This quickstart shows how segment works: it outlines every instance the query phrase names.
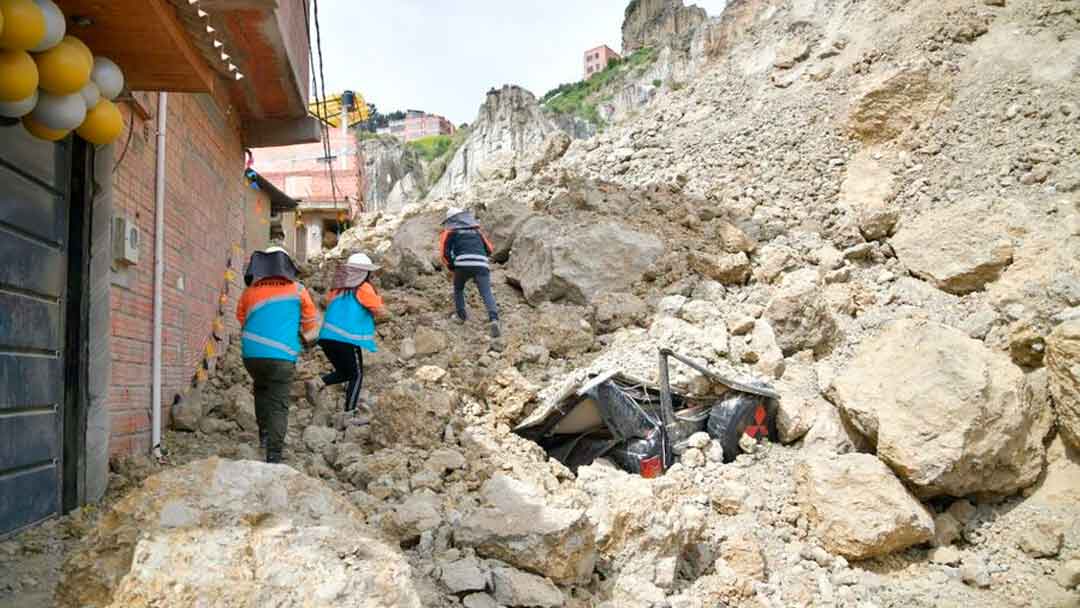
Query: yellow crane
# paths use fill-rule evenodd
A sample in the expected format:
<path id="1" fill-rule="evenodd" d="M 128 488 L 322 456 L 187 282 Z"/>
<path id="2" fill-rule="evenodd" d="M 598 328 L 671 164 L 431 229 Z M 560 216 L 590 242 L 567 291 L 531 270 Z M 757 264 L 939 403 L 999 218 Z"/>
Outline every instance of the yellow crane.
<path id="1" fill-rule="evenodd" d="M 335 128 L 340 128 L 343 108 L 347 109 L 347 121 L 350 128 L 359 124 L 366 122 L 370 119 L 370 108 L 360 92 L 348 91 L 342 93 L 329 96 L 324 100 L 317 99 L 309 103 L 309 113 L 316 118 Z"/>

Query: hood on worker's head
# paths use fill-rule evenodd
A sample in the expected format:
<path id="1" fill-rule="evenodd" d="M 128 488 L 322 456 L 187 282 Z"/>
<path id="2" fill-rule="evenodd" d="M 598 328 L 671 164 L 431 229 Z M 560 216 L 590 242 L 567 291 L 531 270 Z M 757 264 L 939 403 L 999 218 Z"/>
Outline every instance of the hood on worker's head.
<path id="1" fill-rule="evenodd" d="M 468 210 L 454 209 L 448 210 L 447 217 L 442 224 L 448 229 L 460 229 L 475 228 L 480 225 L 472 212 Z"/>
<path id="2" fill-rule="evenodd" d="M 368 280 L 372 273 L 380 269 L 366 254 L 358 253 L 350 256 L 346 262 L 337 268 L 332 283 L 332 289 L 352 289 L 358 287 Z"/>
<path id="3" fill-rule="evenodd" d="M 275 246 L 262 251 L 257 251 L 252 254 L 244 275 L 245 284 L 249 286 L 263 279 L 277 277 L 296 282 L 299 273 L 298 269 L 286 250 L 280 247 Z"/>

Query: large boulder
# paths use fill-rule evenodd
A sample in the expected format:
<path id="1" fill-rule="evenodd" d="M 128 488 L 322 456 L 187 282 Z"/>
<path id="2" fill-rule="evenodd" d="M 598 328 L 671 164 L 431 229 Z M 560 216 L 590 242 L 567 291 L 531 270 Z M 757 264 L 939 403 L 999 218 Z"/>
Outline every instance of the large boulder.
<path id="1" fill-rule="evenodd" d="M 158 606 L 164 608 L 199 606 L 296 606 L 421 607 L 408 565 L 398 548 L 385 545 L 346 499 L 323 484 L 283 465 L 228 461 L 212 458 L 169 470 L 150 478 L 113 507 L 67 559 L 54 603 L 63 608 Z"/>
<path id="2" fill-rule="evenodd" d="M 1057 417 L 1057 427 L 1062 438 L 1074 449 L 1080 449 L 1080 318 L 1061 324 L 1051 334 L 1047 343 L 1046 365 L 1049 372 L 1050 388 Z"/>
<path id="3" fill-rule="evenodd" d="M 706 526 L 706 512 L 688 496 L 684 496 L 674 502 L 660 498 L 658 488 L 648 480 L 611 467 L 593 464 L 579 468 L 577 483 L 592 499 L 588 512 L 589 519 L 595 524 L 597 545 L 604 571 L 618 572 L 619 576 L 643 580 L 659 588 L 670 589 L 674 584 L 683 559 L 694 545 L 702 541 Z"/>
<path id="4" fill-rule="evenodd" d="M 522 225 L 535 214 L 527 204 L 510 199 L 503 199 L 489 206 L 484 213 L 481 219 L 494 248 L 493 259 L 498 262 L 505 262 L 510 256 L 513 244 Z"/>
<path id="5" fill-rule="evenodd" d="M 220 414 L 226 419 L 234 422 L 245 431 L 254 433 L 258 431 L 258 425 L 255 410 L 255 403 L 252 390 L 242 385 L 236 385 L 225 391 L 220 407 Z"/>
<path id="6" fill-rule="evenodd" d="M 485 484 L 483 491 L 488 506 L 477 508 L 465 516 L 453 532 L 456 545 L 474 548 L 479 555 L 503 561 L 514 566 L 564 584 L 583 583 L 589 581 L 596 559 L 595 528 L 583 510 L 547 506 L 542 492 L 530 484 L 499 474 Z"/>
<path id="7" fill-rule="evenodd" d="M 913 221 L 907 222 L 891 240 L 892 246 L 901 262 L 916 276 L 947 292 L 959 295 L 981 290 L 988 284 L 998 279 L 1001 273 L 1013 260 L 1013 243 L 1002 228 L 1006 224 L 1005 219 L 989 205 L 977 199 L 970 199 L 961 203 L 926 213 Z"/>
<path id="8" fill-rule="evenodd" d="M 410 217 L 402 221 L 394 235 L 389 248 L 379 259 L 384 268 L 386 276 L 393 280 L 408 284 L 414 283 L 418 275 L 434 273 L 439 265 L 438 254 L 438 240 L 444 213 L 440 212 L 428 212 Z"/>
<path id="9" fill-rule="evenodd" d="M 843 455 L 811 455 L 796 465 L 795 472 L 796 486 L 803 512 L 809 522 L 816 537 L 829 552 L 851 559 L 863 559 L 885 555 L 931 540 L 934 532 L 933 518 L 927 510 L 903 485 L 886 465 L 873 455 L 852 453 Z"/>
<path id="10" fill-rule="evenodd" d="M 785 276 L 777 293 L 768 304 L 764 316 L 774 328 L 778 343 L 785 355 L 805 350 L 812 350 L 818 353 L 825 351 L 835 340 L 839 332 L 837 323 L 823 294 L 823 286 L 819 283 L 816 270 L 804 269 Z"/>
<path id="11" fill-rule="evenodd" d="M 858 154 L 847 167 L 847 173 L 840 192 L 840 204 L 856 215 L 860 232 L 868 240 L 877 240 L 891 236 L 900 217 L 899 210 L 891 205 L 895 194 L 894 177 L 891 172 L 877 161 L 868 150 Z"/>
<path id="12" fill-rule="evenodd" d="M 854 358 L 833 382 L 829 394 L 855 428 L 874 446 L 879 457 L 893 468 L 923 498 L 945 495 L 960 497 L 975 493 L 1010 494 L 1035 483 L 1042 470 L 1044 453 L 1043 440 L 1051 427 L 1051 414 L 1047 405 L 1028 396 L 1022 371 L 1004 354 L 995 352 L 956 329 L 940 324 L 907 319 L 889 323 L 879 334 L 861 344 Z"/>
<path id="13" fill-rule="evenodd" d="M 509 275 L 512 281 L 520 285 L 528 302 L 535 305 L 541 302 L 563 300 L 582 305 L 589 305 L 597 297 L 605 293 L 627 291 L 664 252 L 664 246 L 658 237 L 632 230 L 615 222 L 591 224 L 566 231 L 561 222 L 550 218 L 536 217 L 525 222 L 519 229 L 509 267 Z"/>
<path id="14" fill-rule="evenodd" d="M 458 402 L 458 395 L 443 390 L 426 387 L 414 381 L 397 382 L 373 404 L 374 414 L 371 424 L 371 438 L 380 447 L 393 447 L 410 446 L 429 449 L 440 444 L 446 427 L 451 421 L 453 412 Z"/>

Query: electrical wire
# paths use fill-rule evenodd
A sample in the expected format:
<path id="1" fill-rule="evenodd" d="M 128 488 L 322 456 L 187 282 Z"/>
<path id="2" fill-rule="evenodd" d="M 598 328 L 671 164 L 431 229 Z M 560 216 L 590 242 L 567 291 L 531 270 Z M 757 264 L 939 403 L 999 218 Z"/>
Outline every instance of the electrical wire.
<path id="1" fill-rule="evenodd" d="M 315 95 L 316 112 L 319 119 L 326 169 L 331 185 L 331 194 L 339 235 L 343 230 L 338 205 L 336 180 L 332 163 L 332 150 L 330 139 L 328 101 L 326 97 L 325 86 L 325 76 L 322 63 L 323 59 L 321 44 L 321 30 L 320 26 L 317 0 L 303 0 L 305 10 L 304 13 L 313 91 Z M 313 48 L 311 33 L 313 19 L 316 33 L 315 45 Z M 316 52 L 319 57 L 319 66 L 316 70 L 315 58 Z M 314 11 L 313 18 L 309 17 L 312 7 Z M 319 80 L 322 79 L 321 96 Z"/>
<path id="2" fill-rule="evenodd" d="M 118 160 L 114 164 L 112 171 L 113 175 L 117 172 L 126 156 L 128 152 L 132 139 L 134 131 L 134 110 L 130 110 L 129 115 L 128 136 L 124 147 Z"/>

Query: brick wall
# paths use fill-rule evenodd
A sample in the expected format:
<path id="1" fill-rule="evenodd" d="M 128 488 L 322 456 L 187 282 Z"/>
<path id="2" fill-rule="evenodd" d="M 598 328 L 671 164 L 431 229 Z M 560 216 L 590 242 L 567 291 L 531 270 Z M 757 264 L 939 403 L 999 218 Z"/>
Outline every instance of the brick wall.
<path id="1" fill-rule="evenodd" d="M 187 387 L 202 360 L 218 310 L 227 264 L 231 257 L 236 276 L 229 290 L 225 319 L 231 331 L 235 329 L 235 303 L 242 287 L 242 269 L 249 245 L 268 226 L 245 226 L 246 209 L 255 199 L 243 178 L 244 152 L 236 125 L 226 118 L 209 97 L 202 95 L 170 94 L 168 108 L 165 220 L 165 256 L 163 354 L 163 422 L 167 424 L 173 398 Z M 145 121 L 135 118 L 133 135 L 125 156 L 119 159 L 128 136 L 127 130 L 117 142 L 115 156 L 120 163 L 113 177 L 113 214 L 133 217 L 142 232 L 139 264 L 114 271 L 111 292 L 112 355 L 111 378 L 108 400 L 112 425 L 110 450 L 113 455 L 148 451 L 150 444 L 150 422 L 152 373 L 155 165 L 156 161 L 155 118 Z M 156 113 L 156 97 L 150 97 L 150 109 Z M 239 255 L 233 250 L 234 244 L 242 249 Z"/>

